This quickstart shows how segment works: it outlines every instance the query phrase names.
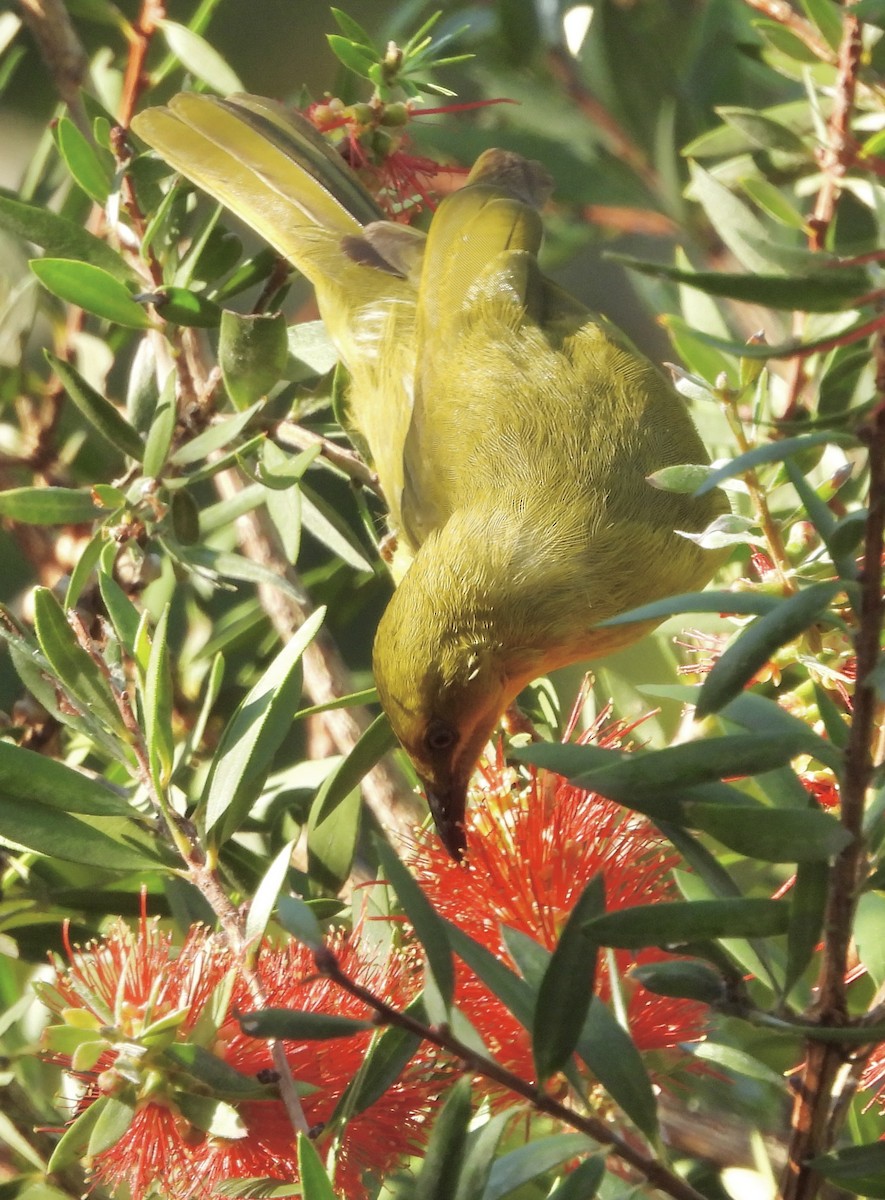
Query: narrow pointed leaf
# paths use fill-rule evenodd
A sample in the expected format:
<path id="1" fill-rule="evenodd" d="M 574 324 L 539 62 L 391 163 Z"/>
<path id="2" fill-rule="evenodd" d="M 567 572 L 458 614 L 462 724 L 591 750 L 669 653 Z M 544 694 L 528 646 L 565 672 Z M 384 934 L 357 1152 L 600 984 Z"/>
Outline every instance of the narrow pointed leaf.
<path id="1" fill-rule="evenodd" d="M 135 1102 L 120 1095 L 111 1095 L 106 1098 L 107 1102 L 102 1109 L 91 1132 L 87 1149 L 87 1157 L 93 1157 L 110 1149 L 117 1144 L 129 1128 L 135 1115 Z"/>
<path id="2" fill-rule="evenodd" d="M 142 440 L 113 404 L 91 386 L 73 367 L 46 350 L 45 357 L 63 384 L 68 395 L 93 428 L 113 447 L 136 461 L 141 462 L 144 451 Z"/>
<path id="3" fill-rule="evenodd" d="M 535 1005 L 535 996 L 529 984 L 484 946 L 472 939 L 457 926 L 447 920 L 446 925 L 451 945 L 455 952 L 516 1018 L 524 1028 L 531 1029 Z"/>
<path id="4" fill-rule="evenodd" d="M 649 946 L 666 947 L 709 938 L 736 937 L 768 937 L 786 933 L 789 926 L 789 906 L 786 902 L 764 899 L 740 899 L 734 900 L 678 901 L 636 906 L 591 919 L 585 926 L 587 934 L 601 944 L 623 948 L 639 948 Z"/>
<path id="5" fill-rule="evenodd" d="M 250 903 L 245 925 L 245 940 L 247 944 L 258 945 L 262 939 L 291 865 L 291 856 L 295 843 L 293 841 L 286 844 L 276 855 L 267 869 Z"/>
<path id="6" fill-rule="evenodd" d="M 845 587 L 839 580 L 812 585 L 788 599 L 780 602 L 776 609 L 752 622 L 716 662 L 703 684 L 698 697 L 696 714 L 699 719 L 718 711 L 735 698 L 778 649 L 800 635 L 823 615 L 831 602 Z"/>
<path id="7" fill-rule="evenodd" d="M 607 255 L 630 269 L 646 275 L 669 279 L 712 295 L 723 296 L 772 308 L 809 312 L 834 312 L 851 306 L 852 302 L 870 290 L 867 274 L 860 270 L 829 271 L 801 275 L 743 274 L 683 270 L 679 268 L 642 260 L 626 255 Z"/>
<path id="8" fill-rule="evenodd" d="M 41 247 L 49 258 L 86 262 L 102 269 L 121 281 L 133 279 L 133 273 L 122 257 L 105 242 L 83 229 L 81 225 L 57 214 L 43 206 L 34 206 L 0 195 L 0 228 Z"/>
<path id="9" fill-rule="evenodd" d="M 678 594 L 646 605 L 640 606 L 599 623 L 599 628 L 608 627 L 648 620 L 660 621 L 667 617 L 687 613 L 707 613 L 749 615 L 760 615 L 771 611 L 779 602 L 778 597 L 763 593 L 719 591 L 709 591 Z"/>
<path id="10" fill-rule="evenodd" d="M 170 608 L 167 603 L 154 632 L 143 690 L 147 745 L 155 784 L 162 791 L 168 783 L 172 770 L 174 747 L 172 724 L 173 702 L 173 688 L 167 641 L 167 634 Z"/>
<path id="11" fill-rule="evenodd" d="M 656 1138 L 658 1127 L 656 1103 L 653 1088 L 641 1056 L 629 1034 L 619 1023 L 606 1004 L 594 996 L 586 1016 L 577 1047 L 578 1054 L 611 1097 L 642 1132 L 650 1139 Z"/>
<path id="12" fill-rule="evenodd" d="M 519 1147 L 495 1161 L 483 1200 L 500 1200 L 563 1163 L 582 1153 L 592 1152 L 596 1148 L 596 1144 L 580 1133 L 559 1133 L 533 1140 L 531 1144 Z"/>
<path id="13" fill-rule="evenodd" d="M 452 1002 L 455 981 L 452 954 L 446 923 L 437 913 L 415 880 L 390 846 L 379 838 L 375 838 L 374 844 L 384 875 L 394 890 L 425 952 L 428 973 L 432 976 L 443 1006 L 447 1010 Z M 430 1014 L 433 1021 L 445 1019 L 443 1014 Z"/>
<path id="14" fill-rule="evenodd" d="M 0 515 L 21 523 L 39 525 L 57 525 L 91 523 L 102 515 L 102 508 L 97 504 L 91 492 L 59 487 L 23 487 L 10 489 L 0 492 Z"/>
<path id="15" fill-rule="evenodd" d="M 132 813 L 128 801 L 98 778 L 91 778 L 57 760 L 5 741 L 0 741 L 0 793 L 5 801 L 24 803 L 32 802 L 73 813 L 101 816 L 128 816 Z"/>
<path id="16" fill-rule="evenodd" d="M 468 1127 L 472 1114 L 470 1079 L 464 1076 L 452 1087 L 431 1132 L 421 1169 L 413 1190 L 413 1200 L 452 1200 L 456 1193 L 466 1149 Z"/>
<path id="17" fill-rule="evenodd" d="M 303 1133 L 299 1132 L 297 1148 L 299 1181 L 302 1200 L 337 1200 L 336 1193 L 315 1147 L 311 1140 Z"/>
<path id="18" fill-rule="evenodd" d="M 86 650 L 79 645 L 60 605 L 48 588 L 36 588 L 34 594 L 35 632 L 42 651 L 63 685 L 73 697 L 113 729 L 126 736 L 122 720 L 108 683 Z"/>
<path id="19" fill-rule="evenodd" d="M 594 986 L 598 948 L 584 933 L 585 921 L 605 911 L 605 894 L 603 877 L 597 874 L 587 885 L 571 911 L 552 954 L 538 993 L 532 1036 L 533 1055 L 538 1079 L 543 1082 L 565 1065 L 578 1043 L 590 1004 Z"/>
<path id="20" fill-rule="evenodd" d="M 107 201 L 113 184 L 113 161 L 108 153 L 102 151 L 89 141 L 69 117 L 63 116 L 58 121 L 55 132 L 60 153 L 77 183 L 90 199 L 103 206 Z"/>
<path id="21" fill-rule="evenodd" d="M 361 807 L 359 785 L 364 777 L 397 742 L 386 717 L 382 714 L 364 731 L 351 751 L 328 776 L 311 806 L 308 822 L 308 849 L 311 872 L 316 868 L 321 882 L 336 891 L 349 875 L 358 838 Z"/>
<path id="22" fill-rule="evenodd" d="M 266 775 L 273 758 L 288 730 L 301 693 L 301 657 L 322 623 L 324 612 L 321 608 L 309 618 L 282 649 L 241 703 L 222 735 L 216 757 L 216 764 L 206 791 L 206 826 L 223 840 L 234 832 L 251 803 L 254 788 Z"/>
<path id="23" fill-rule="evenodd" d="M 736 457 L 730 461 L 714 469 L 697 489 L 696 496 L 703 496 L 727 479 L 744 474 L 758 466 L 768 463 L 783 462 L 792 456 L 799 455 L 820 446 L 834 444 L 846 447 L 856 445 L 856 440 L 853 436 L 838 431 L 806 434 L 762 444 Z M 749 346 L 744 348 L 748 353 L 758 348 Z"/>
<path id="24" fill-rule="evenodd" d="M 150 327 L 152 323 L 146 312 L 132 297 L 125 285 L 118 279 L 101 268 L 88 263 L 65 259 L 31 259 L 30 268 L 46 289 L 64 301 L 82 308 L 86 311 L 126 328 L 143 329 Z"/>
<path id="25" fill-rule="evenodd" d="M 257 1012 L 239 1014 L 238 1019 L 243 1032 L 252 1037 L 302 1041 L 307 1040 L 327 1040 L 352 1036 L 376 1028 L 371 1021 L 318 1012 L 279 1008 L 268 1008 Z"/>

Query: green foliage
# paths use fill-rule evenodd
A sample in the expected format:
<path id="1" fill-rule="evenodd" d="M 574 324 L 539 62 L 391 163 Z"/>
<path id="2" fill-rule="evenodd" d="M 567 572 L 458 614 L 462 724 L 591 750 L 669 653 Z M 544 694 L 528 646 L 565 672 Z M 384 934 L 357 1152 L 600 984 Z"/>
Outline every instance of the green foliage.
<path id="1" fill-rule="evenodd" d="M 109 1171 L 124 1146 L 134 1163 L 144 1112 L 173 1112 L 184 1155 L 253 1138 L 249 1105 L 279 1104 L 278 1074 L 304 1043 L 327 1076 L 290 1079 L 286 1121 L 319 1090 L 322 1119 L 294 1121 L 286 1167 L 208 1182 L 223 1195 L 393 1196 L 400 1200 L 609 1200 L 652 1179 L 659 1195 L 719 1197 L 736 1186 L 721 1161 L 704 1176 L 666 1108 L 701 1109 L 761 1147 L 782 1136 L 792 1071 L 821 1052 L 833 1069 L 800 1081 L 809 1128 L 831 1127 L 792 1164 L 805 1200 L 826 1180 L 847 1194 L 885 1196 L 881 1117 L 868 1089 L 883 1065 L 882 607 L 876 583 L 885 493 L 881 236 L 885 4 L 803 0 L 784 22 L 739 0 L 598 2 L 579 46 L 570 4 L 377 5 L 362 21 L 331 8 L 328 41 L 309 46 L 290 84 L 322 53 L 325 78 L 312 118 L 394 216 L 426 223 L 435 174 L 414 155 L 469 163 L 492 144 L 542 160 L 555 179 L 546 262 L 585 303 L 610 315 L 671 372 L 716 461 L 656 472 L 651 486 L 692 495 L 723 487 L 734 511 L 694 538 L 729 555 L 714 587 L 624 612 L 606 623 L 666 622 L 636 649 L 595 665 L 576 717 L 594 736 L 573 737 L 571 675 L 535 690 L 540 740 L 510 732 L 471 794 L 467 866 L 448 865 L 417 828 L 425 812 L 371 687 L 371 634 L 387 593 L 382 496 L 347 432 L 346 381 L 303 281 L 123 131 L 136 111 L 183 89 L 240 92 L 250 64 L 223 55 L 225 5 L 204 0 L 190 16 L 134 27 L 112 3 L 69 4 L 71 43 L 89 44 L 93 70 L 73 92 L 49 53 L 41 71 L 65 98 L 0 201 L 0 502 L 2 702 L 0 717 L 0 1043 L 15 1110 L 0 1123 L 10 1162 L 4 1197 L 80 1196 L 89 1162 L 99 1186 L 147 1200 L 146 1179 Z M 360 1183 L 348 1176 L 348 1153 L 376 1117 L 403 1134 L 402 1152 Z M 18 17 L 0 17 L 0 93 L 24 107 L 26 42 Z M 59 1062 L 94 1085 L 77 1111 L 59 1105 Z M 242 1068 L 225 1056 L 245 1033 L 274 1043 Z M 200 999 L 163 991 L 191 952 Z M 145 960 L 107 931 L 113 917 L 130 919 Z M 53 1020 L 41 1037 L 31 992 L 37 974 Z M 569 878 L 577 851 L 599 841 L 594 870 Z M 566 825 L 581 792 L 596 814 L 591 827 Z M 420 1120 L 386 1115 L 413 1088 Z M 171 948 L 161 956 L 139 913 L 155 917 Z M 45 983 L 45 956 L 65 948 L 55 983 Z M 133 1004 L 121 978 L 146 983 Z M 450 112 L 419 113 L 458 93 Z M 201 958 L 192 938 L 217 938 Z"/>

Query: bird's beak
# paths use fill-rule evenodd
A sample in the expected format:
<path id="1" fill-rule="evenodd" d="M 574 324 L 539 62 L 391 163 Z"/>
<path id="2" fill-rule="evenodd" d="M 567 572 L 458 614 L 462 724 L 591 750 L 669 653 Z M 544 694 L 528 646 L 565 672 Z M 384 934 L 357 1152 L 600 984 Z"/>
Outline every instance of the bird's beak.
<path id="1" fill-rule="evenodd" d="M 435 824 L 444 846 L 455 861 L 460 862 L 466 848 L 465 821 L 467 786 L 456 782 L 444 788 L 435 787 L 422 779 L 421 783 Z"/>

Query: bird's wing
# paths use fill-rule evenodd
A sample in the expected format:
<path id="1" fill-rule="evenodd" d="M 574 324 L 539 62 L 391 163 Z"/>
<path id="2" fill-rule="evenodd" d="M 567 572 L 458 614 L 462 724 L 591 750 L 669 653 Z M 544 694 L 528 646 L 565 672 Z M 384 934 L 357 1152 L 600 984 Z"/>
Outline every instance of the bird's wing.
<path id="1" fill-rule="evenodd" d="M 542 238 L 542 223 L 537 209 L 549 189 L 549 178 L 539 165 L 503 151 L 486 151 L 475 165 L 464 188 L 446 198 L 432 219 L 424 254 L 418 301 L 416 386 L 412 419 L 405 445 L 403 523 L 413 541 L 419 542 L 441 525 L 474 488 L 489 488 L 490 480 L 476 478 L 475 448 L 488 438 L 493 425 L 501 423 L 513 385 L 515 364 L 508 366 L 501 358 L 518 338 L 524 323 L 539 320 L 538 304 L 543 303 L 543 282 L 535 260 Z M 485 369 L 495 359 L 491 374 Z"/>
<path id="2" fill-rule="evenodd" d="M 411 413 L 415 349 L 414 322 L 423 235 L 391 226 L 371 196 L 341 157 L 305 118 L 259 96 L 238 95 L 226 100 L 184 92 L 174 97 L 167 107 L 150 108 L 133 118 L 132 130 L 191 182 L 225 205 L 297 267 L 314 285 L 320 311 L 329 333 L 351 375 L 350 414 L 369 449 L 391 509 L 394 525 L 399 523 L 403 446 Z"/>

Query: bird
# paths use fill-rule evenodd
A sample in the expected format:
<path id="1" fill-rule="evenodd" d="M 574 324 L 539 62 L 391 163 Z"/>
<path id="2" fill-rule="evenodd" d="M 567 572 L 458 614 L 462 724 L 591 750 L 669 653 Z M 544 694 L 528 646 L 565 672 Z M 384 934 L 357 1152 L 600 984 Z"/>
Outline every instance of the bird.
<path id="1" fill-rule="evenodd" d="M 503 714 L 529 682 L 567 664 L 603 657 L 640 639 L 656 621 L 606 627 L 602 622 L 647 602 L 706 585 L 722 556 L 692 540 L 728 509 L 724 495 L 715 490 L 699 497 L 654 488 L 648 477 L 666 467 L 710 462 L 684 402 L 664 374 L 603 316 L 590 310 L 543 273 L 538 260 L 543 234 L 541 212 L 552 186 L 544 167 L 515 153 L 491 148 L 480 155 L 462 186 L 441 200 L 425 233 L 389 220 L 344 158 L 302 115 L 270 100 L 240 93 L 227 99 L 185 92 L 134 117 L 132 130 L 174 169 L 245 222 L 311 282 L 325 327 L 349 376 L 347 419 L 378 473 L 396 540 L 395 587 L 374 636 L 373 671 L 381 705 L 416 770 L 442 843 L 460 861 L 467 848 L 465 817 L 470 777 Z"/>

